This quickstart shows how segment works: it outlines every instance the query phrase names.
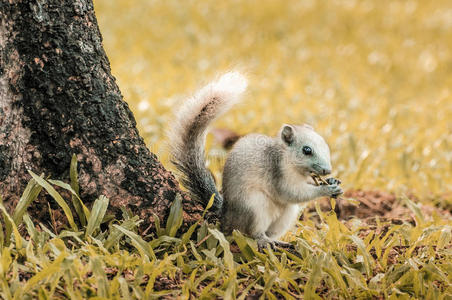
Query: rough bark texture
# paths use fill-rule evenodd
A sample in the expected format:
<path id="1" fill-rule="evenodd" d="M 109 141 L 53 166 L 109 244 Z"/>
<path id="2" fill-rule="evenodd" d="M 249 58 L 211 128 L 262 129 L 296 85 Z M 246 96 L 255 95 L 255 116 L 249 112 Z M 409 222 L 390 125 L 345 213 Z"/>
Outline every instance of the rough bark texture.
<path id="1" fill-rule="evenodd" d="M 79 176 L 82 199 L 89 203 L 102 194 L 110 198 L 111 208 L 116 213 L 119 207 L 128 207 L 146 221 L 144 227 L 153 221 L 152 213 L 156 213 L 163 220 L 169 205 L 180 191 L 173 175 L 162 167 L 155 155 L 150 152 L 139 135 L 134 118 L 111 74 L 109 62 L 102 46 L 102 40 L 91 0 L 54 0 L 24 1 L 10 0 L 0 2 L 0 192 L 8 208 L 12 210 L 30 178 L 27 169 L 53 178 L 67 180 L 71 156 L 75 152 L 79 163 Z M 40 198 L 29 211 L 37 219 L 48 220 L 48 199 Z M 184 196 L 185 217 L 188 222 L 197 218 L 201 208 L 194 205 Z M 54 202 L 51 207 L 58 208 Z"/>

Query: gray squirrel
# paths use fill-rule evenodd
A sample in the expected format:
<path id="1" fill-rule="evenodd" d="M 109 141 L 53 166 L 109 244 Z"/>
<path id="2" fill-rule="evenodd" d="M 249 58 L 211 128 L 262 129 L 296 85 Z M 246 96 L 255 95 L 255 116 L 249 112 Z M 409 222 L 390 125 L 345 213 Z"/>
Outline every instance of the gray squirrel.
<path id="1" fill-rule="evenodd" d="M 180 172 L 179 177 L 182 183 L 188 190 L 192 197 L 206 204 L 214 193 L 213 208 L 219 216 L 222 229 L 226 234 L 230 234 L 232 230 L 237 229 L 255 239 L 260 249 L 264 248 L 268 243 L 271 247 L 287 244 L 277 240 L 287 232 L 296 221 L 300 211 L 299 204 L 322 196 L 335 197 L 343 193 L 338 179 L 330 178 L 325 181 L 329 184 L 316 185 L 311 175 L 325 176 L 331 173 L 330 150 L 323 138 L 308 125 L 283 125 L 276 137 L 271 137 L 259 134 L 250 134 L 243 137 L 235 143 L 226 160 L 223 172 L 222 195 L 218 192 L 213 178 L 206 166 L 204 149 L 208 125 L 239 101 L 247 86 L 247 79 L 238 72 L 229 72 L 204 87 L 183 103 L 176 115 L 169 133 L 169 141 L 171 161 Z"/>

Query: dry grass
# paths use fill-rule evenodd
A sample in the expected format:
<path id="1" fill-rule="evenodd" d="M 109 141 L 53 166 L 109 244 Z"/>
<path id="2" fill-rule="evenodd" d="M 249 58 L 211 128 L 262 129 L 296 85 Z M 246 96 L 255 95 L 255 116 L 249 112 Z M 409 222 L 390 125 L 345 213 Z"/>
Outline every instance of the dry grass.
<path id="1" fill-rule="evenodd" d="M 158 224 L 156 234 L 142 238 L 135 232 L 140 221 L 125 210 L 121 219 L 110 220 L 105 214 L 109 200 L 102 196 L 96 200 L 91 210 L 84 207 L 77 193 L 77 179 L 74 175 L 70 185 L 58 181 L 45 179 L 32 173 L 34 179 L 30 182 L 16 210 L 10 217 L 0 200 L 0 209 L 4 218 L 5 234 L 0 236 L 0 298 L 5 299 L 85 299 L 93 297 L 97 299 L 144 299 L 165 298 L 196 299 L 261 297 L 267 299 L 321 299 L 346 299 L 355 298 L 364 299 L 401 298 L 450 299 L 452 295 L 452 270 L 451 223 L 437 214 L 427 217 L 418 205 L 407 199 L 403 200 L 414 216 L 411 220 L 397 222 L 377 217 L 367 222 L 357 219 L 346 222 L 340 221 L 333 211 L 323 212 L 317 202 L 315 208 L 315 215 L 306 210 L 296 232 L 291 238 L 295 249 L 288 251 L 282 248 L 275 251 L 268 247 L 263 253 L 258 252 L 256 242 L 237 232 L 227 238 L 213 225 L 202 222 L 194 224 L 185 232 L 178 232 L 182 221 L 182 207 L 180 198 L 174 202 L 166 224 Z M 78 220 L 85 220 L 57 233 L 42 223 L 34 224 L 25 211 L 41 189 L 45 189 L 64 210 L 70 199 L 63 199 L 51 186 L 58 186 L 72 192 L 72 203 L 79 203 L 82 209 L 77 211 Z M 67 220 L 73 220 L 73 215 L 65 210 Z M 73 159 L 71 174 L 77 168 Z M 212 197 L 208 207 L 214 202 Z"/>

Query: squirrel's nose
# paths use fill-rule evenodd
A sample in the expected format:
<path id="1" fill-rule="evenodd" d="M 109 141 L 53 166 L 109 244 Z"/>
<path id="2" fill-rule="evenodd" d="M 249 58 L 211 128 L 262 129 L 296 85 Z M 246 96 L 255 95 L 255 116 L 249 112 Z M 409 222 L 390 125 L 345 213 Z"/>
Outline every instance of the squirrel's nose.
<path id="1" fill-rule="evenodd" d="M 331 174 L 331 169 L 322 169 L 322 175 L 327 175 Z"/>

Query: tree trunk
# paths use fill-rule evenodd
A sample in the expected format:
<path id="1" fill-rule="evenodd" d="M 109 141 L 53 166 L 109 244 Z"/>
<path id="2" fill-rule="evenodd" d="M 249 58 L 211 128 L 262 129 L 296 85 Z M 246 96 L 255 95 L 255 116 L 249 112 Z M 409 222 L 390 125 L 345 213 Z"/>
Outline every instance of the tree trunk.
<path id="1" fill-rule="evenodd" d="M 94 12 L 92 0 L 41 0 L 37 1 L 3 0 L 0 5 L 0 193 L 9 210 L 13 209 L 30 178 L 27 169 L 57 179 L 68 180 L 71 155 L 76 153 L 79 164 L 80 197 L 88 204 L 102 194 L 110 199 L 111 210 L 117 214 L 120 207 L 128 208 L 145 220 L 144 227 L 153 224 L 153 212 L 163 220 L 169 206 L 180 191 L 174 176 L 161 165 L 156 156 L 149 151 L 136 128 L 136 122 L 111 73 L 108 59 L 102 46 L 102 39 Z M 37 200 L 29 210 L 33 217 L 42 221 L 48 221 L 48 200 L 55 209 L 57 205 L 47 198 L 43 197 Z M 185 221 L 195 220 L 203 208 L 196 206 L 184 194 Z"/>

